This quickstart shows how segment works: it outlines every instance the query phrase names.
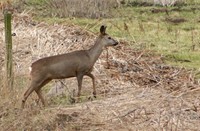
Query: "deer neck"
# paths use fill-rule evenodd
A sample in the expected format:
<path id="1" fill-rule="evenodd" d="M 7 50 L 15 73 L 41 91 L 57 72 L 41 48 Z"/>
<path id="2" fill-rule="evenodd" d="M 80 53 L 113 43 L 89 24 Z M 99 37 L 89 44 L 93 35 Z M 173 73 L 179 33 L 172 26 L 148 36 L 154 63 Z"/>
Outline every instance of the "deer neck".
<path id="1" fill-rule="evenodd" d="M 88 51 L 89 51 L 89 55 L 93 64 L 95 63 L 101 54 L 103 50 L 103 45 L 101 43 L 101 38 L 97 38 L 97 39 L 95 43 Z"/>

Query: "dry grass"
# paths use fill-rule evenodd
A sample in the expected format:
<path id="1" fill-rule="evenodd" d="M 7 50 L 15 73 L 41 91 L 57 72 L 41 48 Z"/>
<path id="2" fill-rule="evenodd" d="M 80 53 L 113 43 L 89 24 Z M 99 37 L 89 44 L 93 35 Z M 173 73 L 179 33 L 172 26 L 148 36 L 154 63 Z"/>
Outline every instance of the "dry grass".
<path id="1" fill-rule="evenodd" d="M 1 69 L 0 111 L 0 124 L 1 130 L 66 130 L 156 130 L 173 130 L 177 131 L 188 130 L 199 130 L 200 114 L 200 108 L 199 81 L 194 79 L 192 70 L 187 70 L 183 68 L 177 68 L 165 65 L 162 60 L 162 57 L 153 55 L 150 51 L 144 50 L 135 50 L 130 48 L 128 42 L 120 41 L 120 45 L 115 48 L 108 48 L 109 57 L 107 62 L 107 54 L 105 50 L 95 65 L 93 72 L 97 78 L 97 87 L 98 99 L 91 101 L 87 100 L 91 91 L 91 82 L 86 79 L 83 84 L 84 98 L 84 102 L 71 105 L 62 105 L 51 103 L 48 99 L 49 106 L 45 109 L 37 105 L 37 97 L 34 93 L 28 98 L 26 107 L 23 111 L 20 108 L 21 97 L 28 84 L 28 68 L 32 62 L 42 57 L 68 52 L 81 49 L 87 49 L 93 44 L 96 34 L 93 34 L 79 27 L 62 25 L 49 25 L 45 23 L 39 23 L 32 21 L 29 16 L 24 13 L 22 14 L 15 14 L 13 22 L 13 31 L 16 35 L 13 39 L 13 47 L 15 70 L 15 82 L 13 91 L 8 90 L 5 86 L 3 76 L 4 70 L 0 65 Z M 74 79 L 66 80 L 66 84 L 71 83 L 69 90 L 77 89 Z M 0 56 L 2 66 L 4 62 L 5 47 L 0 48 Z M 4 44 L 3 21 L 0 25 L 1 34 L 0 45 Z"/>
<path id="2" fill-rule="evenodd" d="M 45 13 L 40 15 L 46 16 L 45 15 L 53 17 L 59 17 L 63 18 L 68 17 L 78 17 L 95 18 L 110 17 L 110 10 L 119 6 L 119 2 L 116 1 L 118 0 L 108 0 L 110 1 L 104 0 L 64 0 L 49 0 L 44 2 L 46 3 L 44 4 L 43 5 L 43 9 L 46 9 Z M 39 4 L 44 3 L 39 0 L 37 0 Z M 31 0 L 30 0 L 30 4 L 31 2 Z M 37 9 L 37 6 L 36 7 Z"/>

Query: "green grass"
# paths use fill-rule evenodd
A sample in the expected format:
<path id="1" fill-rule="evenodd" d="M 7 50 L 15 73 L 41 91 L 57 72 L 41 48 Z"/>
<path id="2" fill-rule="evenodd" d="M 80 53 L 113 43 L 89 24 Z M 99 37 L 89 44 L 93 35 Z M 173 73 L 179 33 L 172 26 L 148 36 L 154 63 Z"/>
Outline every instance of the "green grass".
<path id="1" fill-rule="evenodd" d="M 190 68 L 194 68 L 198 69 L 199 67 L 199 53 L 197 52 L 189 52 L 191 53 L 183 52 L 177 52 L 179 53 L 175 53 L 166 55 L 166 57 L 167 63 L 178 66 Z"/>

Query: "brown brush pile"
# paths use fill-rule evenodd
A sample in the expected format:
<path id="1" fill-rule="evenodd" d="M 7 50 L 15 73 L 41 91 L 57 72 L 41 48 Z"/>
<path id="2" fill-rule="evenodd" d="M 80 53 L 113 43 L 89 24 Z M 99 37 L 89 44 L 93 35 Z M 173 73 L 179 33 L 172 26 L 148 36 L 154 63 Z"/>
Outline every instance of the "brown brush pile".
<path id="1" fill-rule="evenodd" d="M 161 56 L 153 55 L 151 51 L 141 50 L 136 50 L 130 47 L 129 43 L 121 40 L 120 44 L 116 47 L 108 49 L 108 54 L 105 50 L 95 65 L 93 72 L 97 79 L 97 98 L 92 101 L 86 100 L 84 102 L 71 105 L 56 105 L 50 104 L 47 108 L 43 109 L 39 105 L 35 105 L 35 99 L 34 94 L 28 99 L 26 108 L 22 111 L 20 107 L 21 98 L 28 83 L 21 80 L 23 82 L 15 82 L 15 91 L 10 92 L 5 88 L 4 84 L 1 84 L 0 98 L 0 124 L 1 130 L 45 130 L 49 131 L 56 130 L 58 131 L 63 130 L 124 130 L 172 130 L 180 131 L 185 130 L 199 130 L 200 114 L 200 105 L 199 82 L 195 80 L 192 71 L 181 68 L 172 67 L 164 64 Z M 96 35 L 79 27 L 62 25 L 49 25 L 45 23 L 39 23 L 32 21 L 30 17 L 25 14 L 17 14 L 13 20 L 13 32 L 17 34 L 13 39 L 13 52 L 15 68 L 15 77 L 28 79 L 28 68 L 32 62 L 43 57 L 83 49 L 88 49 L 94 42 Z M 4 61 L 5 47 L 2 47 L 4 41 L 3 22 L 1 21 L 0 26 L 1 34 L 0 44 L 1 46 L 0 51 L 1 73 L 6 69 L 2 68 Z M 91 92 L 92 88 L 91 82 L 83 82 L 83 91 Z M 73 89 L 77 89 L 76 81 L 70 79 L 66 84 L 71 83 Z M 3 79 L 1 75 L 1 83 Z"/>

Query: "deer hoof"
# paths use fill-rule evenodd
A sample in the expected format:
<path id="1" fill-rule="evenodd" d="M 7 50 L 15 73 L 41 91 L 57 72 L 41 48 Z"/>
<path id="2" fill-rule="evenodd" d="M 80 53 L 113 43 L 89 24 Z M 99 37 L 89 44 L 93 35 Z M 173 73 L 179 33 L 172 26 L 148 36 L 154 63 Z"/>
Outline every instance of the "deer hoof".
<path id="1" fill-rule="evenodd" d="M 88 100 L 93 101 L 93 99 L 90 95 L 90 97 L 88 97 Z"/>
<path id="2" fill-rule="evenodd" d="M 93 93 L 94 98 L 98 98 L 96 96 L 96 92 L 93 92 Z"/>

